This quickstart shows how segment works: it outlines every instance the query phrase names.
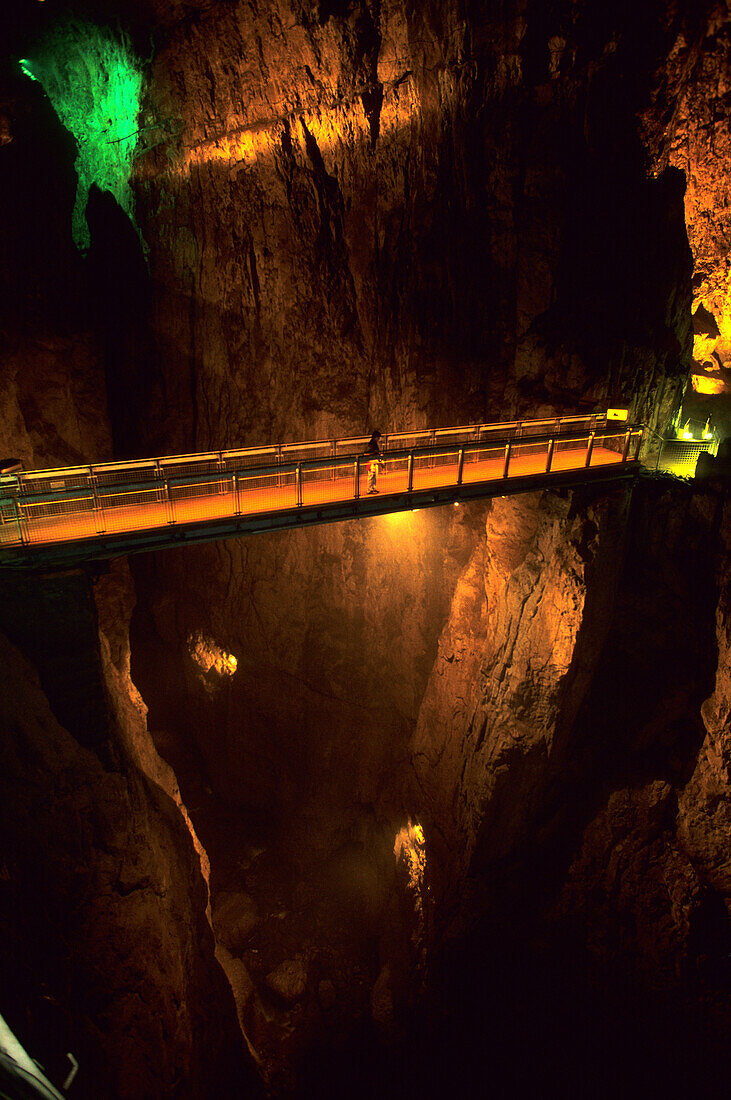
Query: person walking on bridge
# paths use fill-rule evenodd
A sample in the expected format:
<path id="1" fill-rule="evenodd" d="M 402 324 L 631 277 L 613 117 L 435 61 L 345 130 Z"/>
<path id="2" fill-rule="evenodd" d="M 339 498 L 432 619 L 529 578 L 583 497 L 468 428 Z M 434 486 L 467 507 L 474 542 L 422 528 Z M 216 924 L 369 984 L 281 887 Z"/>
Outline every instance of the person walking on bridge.
<path id="1" fill-rule="evenodd" d="M 379 492 L 377 485 L 377 478 L 379 471 L 382 457 L 380 449 L 379 442 L 381 435 L 380 431 L 376 430 L 372 434 L 366 452 L 368 459 L 367 467 L 368 477 L 367 488 L 368 494 L 374 494 Z"/>

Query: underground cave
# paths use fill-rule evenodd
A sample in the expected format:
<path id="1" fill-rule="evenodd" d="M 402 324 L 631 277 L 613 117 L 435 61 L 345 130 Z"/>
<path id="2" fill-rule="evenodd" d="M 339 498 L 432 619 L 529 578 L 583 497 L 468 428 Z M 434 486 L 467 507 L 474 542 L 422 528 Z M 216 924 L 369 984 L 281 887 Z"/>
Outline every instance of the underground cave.
<path id="1" fill-rule="evenodd" d="M 723 0 L 5 0 L 0 48 L 0 815 L 0 1092 L 113 1100 L 358 1097 L 725 1095 L 731 1014 L 731 508 L 731 290 L 727 244 L 731 231 L 731 8 Z"/>

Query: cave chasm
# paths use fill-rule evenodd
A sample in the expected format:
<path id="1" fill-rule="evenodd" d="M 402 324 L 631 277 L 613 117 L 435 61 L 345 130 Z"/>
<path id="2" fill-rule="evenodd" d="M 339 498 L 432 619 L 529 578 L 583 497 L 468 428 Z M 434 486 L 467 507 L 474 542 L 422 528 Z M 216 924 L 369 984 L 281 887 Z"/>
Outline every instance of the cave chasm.
<path id="1" fill-rule="evenodd" d="M 34 1054 L 54 1061 L 49 1035 L 79 1056 L 79 1097 L 446 1096 L 460 1086 L 511 1095 L 631 1095 L 676 1088 L 714 1096 L 729 1022 L 729 566 L 731 519 L 723 483 L 644 476 L 630 485 L 545 492 L 139 555 L 104 571 L 0 579 L 3 852 L 0 897 L 6 1013 Z M 676 411 L 691 365 L 691 304 L 719 314 L 718 356 L 726 354 L 721 247 L 698 212 L 722 191 L 722 164 L 710 166 L 713 125 L 722 129 L 729 20 L 716 3 L 563 4 L 430 2 L 135 2 L 124 22 L 87 37 L 101 58 L 114 46 L 144 82 L 130 181 L 91 187 L 86 208 L 89 250 L 79 252 L 77 176 L 89 163 L 42 92 L 16 65 L 53 36 L 53 16 L 11 2 L 19 17 L 0 85 L 0 185 L 7 214 L 0 227 L 0 427 L 3 449 L 35 467 L 520 417 L 553 416 L 621 404 L 660 430 Z M 81 1 L 68 7 L 83 28 L 99 14 Z"/>

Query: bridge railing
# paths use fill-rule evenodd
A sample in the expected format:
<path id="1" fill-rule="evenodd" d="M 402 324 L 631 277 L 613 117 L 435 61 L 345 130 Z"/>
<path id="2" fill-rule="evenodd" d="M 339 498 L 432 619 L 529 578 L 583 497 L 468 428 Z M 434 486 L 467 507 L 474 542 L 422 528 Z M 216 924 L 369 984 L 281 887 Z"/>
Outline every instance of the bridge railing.
<path id="1" fill-rule="evenodd" d="M 366 437 L 351 440 L 293 444 L 56 470 L 34 471 L 4 477 L 0 489 L 0 546 L 13 546 L 117 534 L 138 529 L 190 524 L 216 519 L 358 499 L 367 492 Z M 609 427 L 601 417 L 502 424 L 499 436 L 494 425 L 393 434 L 385 439 L 382 491 L 400 493 L 574 469 L 578 450 L 582 466 L 637 460 L 642 439 L 642 427 Z M 570 467 L 564 460 L 570 450 L 573 457 Z"/>

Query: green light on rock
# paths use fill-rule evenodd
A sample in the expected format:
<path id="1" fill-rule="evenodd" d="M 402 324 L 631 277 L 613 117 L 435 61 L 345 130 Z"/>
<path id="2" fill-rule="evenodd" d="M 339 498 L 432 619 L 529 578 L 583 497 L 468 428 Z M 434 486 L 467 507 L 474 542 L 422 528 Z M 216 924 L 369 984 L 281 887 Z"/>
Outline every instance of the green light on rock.
<path id="1" fill-rule="evenodd" d="M 84 22 L 70 21 L 57 26 L 39 42 L 31 59 L 18 62 L 25 75 L 41 83 L 63 125 L 74 135 L 78 149 L 76 164 L 78 182 L 73 218 L 73 234 L 76 245 L 83 250 L 89 247 L 90 237 L 85 214 L 91 184 L 110 192 L 134 223 L 134 201 L 130 183 L 134 154 L 138 140 L 138 120 L 143 84 L 141 65 L 125 36 Z"/>
<path id="2" fill-rule="evenodd" d="M 27 59 L 19 59 L 18 63 L 23 73 L 32 80 L 35 81 L 37 80 L 30 67 L 30 64 Z"/>

